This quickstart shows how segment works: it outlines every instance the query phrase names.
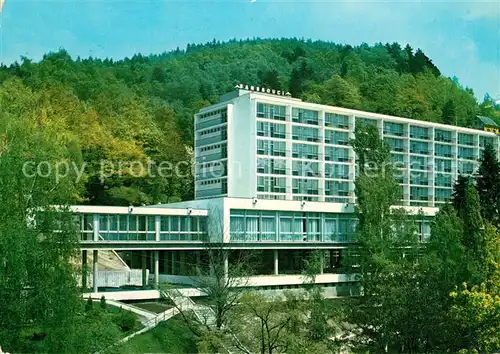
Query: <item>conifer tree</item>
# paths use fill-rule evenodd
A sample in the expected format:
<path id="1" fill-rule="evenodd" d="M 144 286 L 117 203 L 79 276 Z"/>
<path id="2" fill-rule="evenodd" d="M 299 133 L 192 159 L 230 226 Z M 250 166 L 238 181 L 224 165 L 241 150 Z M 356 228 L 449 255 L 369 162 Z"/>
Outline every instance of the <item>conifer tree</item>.
<path id="1" fill-rule="evenodd" d="M 500 217 L 499 218 L 500 204 L 500 163 L 497 158 L 494 148 L 488 144 L 486 146 L 480 161 L 480 165 L 476 177 L 476 187 L 479 195 L 482 213 L 483 217 L 491 223 L 495 225 L 498 225 Z"/>

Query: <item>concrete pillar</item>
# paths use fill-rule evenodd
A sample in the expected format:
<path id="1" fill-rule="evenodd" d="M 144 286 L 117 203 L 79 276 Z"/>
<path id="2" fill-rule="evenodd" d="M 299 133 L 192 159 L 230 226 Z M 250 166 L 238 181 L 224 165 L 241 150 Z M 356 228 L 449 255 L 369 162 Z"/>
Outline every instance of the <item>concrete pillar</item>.
<path id="1" fill-rule="evenodd" d="M 274 252 L 274 274 L 277 275 L 279 274 L 279 253 L 277 249 L 275 249 Z"/>
<path id="2" fill-rule="evenodd" d="M 141 257 L 142 265 L 142 287 L 145 288 L 147 284 L 147 278 L 146 280 L 147 272 L 147 266 L 146 268 L 147 262 L 146 255 L 146 251 L 142 251 Z"/>
<path id="3" fill-rule="evenodd" d="M 154 251 L 154 284 L 155 288 L 158 288 L 159 286 L 159 251 Z"/>
<path id="4" fill-rule="evenodd" d="M 96 293 L 98 292 L 98 252 L 99 251 L 95 250 L 93 252 L 93 292 Z"/>
<path id="5" fill-rule="evenodd" d="M 224 279 L 226 283 L 228 280 L 228 270 L 229 266 L 228 261 L 228 256 L 227 251 L 224 255 Z"/>
<path id="6" fill-rule="evenodd" d="M 155 219 L 155 239 L 156 241 L 160 241 L 160 234 L 161 220 L 160 216 L 156 216 Z"/>
<path id="7" fill-rule="evenodd" d="M 93 217 L 93 223 L 92 227 L 93 231 L 93 241 L 97 242 L 98 240 L 99 242 L 99 235 L 100 223 L 100 219 L 98 214 L 94 214 Z"/>
<path id="8" fill-rule="evenodd" d="M 88 269 L 87 262 L 87 250 L 82 250 L 82 288 L 84 291 L 87 287 L 87 273 Z"/>

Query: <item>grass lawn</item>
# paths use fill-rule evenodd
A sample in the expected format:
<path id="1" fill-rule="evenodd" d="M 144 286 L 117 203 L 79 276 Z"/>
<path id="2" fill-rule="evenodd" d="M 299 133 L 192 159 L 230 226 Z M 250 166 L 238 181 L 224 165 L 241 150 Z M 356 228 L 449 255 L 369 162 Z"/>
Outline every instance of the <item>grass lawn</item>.
<path id="1" fill-rule="evenodd" d="M 139 308 L 155 313 L 161 313 L 173 307 L 173 305 L 169 303 L 159 302 L 138 302 L 134 303 L 130 303 L 133 305 Z"/>
<path id="2" fill-rule="evenodd" d="M 135 337 L 125 343 L 114 347 L 107 353 L 122 354 L 145 353 L 181 353 L 179 354 L 197 353 L 196 339 L 184 322 L 178 315 L 171 319 L 162 323 L 153 329 L 145 333 Z"/>

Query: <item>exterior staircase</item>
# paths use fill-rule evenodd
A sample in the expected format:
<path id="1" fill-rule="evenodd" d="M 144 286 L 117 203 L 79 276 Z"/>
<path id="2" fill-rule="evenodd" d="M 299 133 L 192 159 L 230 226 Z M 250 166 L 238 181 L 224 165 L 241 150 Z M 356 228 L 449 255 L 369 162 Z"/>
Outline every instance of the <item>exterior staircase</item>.
<path id="1" fill-rule="evenodd" d="M 166 291 L 160 289 L 160 294 L 162 297 L 170 299 L 175 304 L 177 311 L 192 311 L 197 319 L 200 323 L 213 328 L 216 324 L 216 314 L 210 307 L 196 303 L 189 297 L 182 294 L 176 289 Z M 223 336 L 222 345 L 228 354 L 245 353 L 250 354 L 239 341 L 237 337 L 227 326 L 223 326 L 224 338 Z"/>

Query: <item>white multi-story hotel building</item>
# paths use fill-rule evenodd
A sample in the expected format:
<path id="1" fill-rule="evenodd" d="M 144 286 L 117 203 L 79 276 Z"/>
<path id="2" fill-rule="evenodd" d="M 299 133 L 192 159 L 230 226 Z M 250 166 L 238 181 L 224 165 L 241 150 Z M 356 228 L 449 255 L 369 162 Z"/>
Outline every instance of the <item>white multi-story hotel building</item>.
<path id="1" fill-rule="evenodd" d="M 221 197 L 354 203 L 355 155 L 348 141 L 353 138 L 356 124 L 363 123 L 377 126 L 385 141 L 390 145 L 392 158 L 398 168 L 396 176 L 401 186 L 401 205 L 412 206 L 438 206 L 450 198 L 453 184 L 459 173 L 470 175 L 476 170 L 481 152 L 487 143 L 498 149 L 498 137 L 490 132 L 347 109 L 304 102 L 298 99 L 242 89 L 238 89 L 234 93 L 223 96 L 221 103 L 202 109 L 195 117 L 195 148 L 196 168 L 195 199 Z"/>
<path id="2" fill-rule="evenodd" d="M 391 155 L 396 166 L 401 198 L 399 204 L 415 215 L 421 240 L 425 240 L 430 234 L 430 220 L 441 205 L 451 198 L 453 183 L 459 174 L 472 175 L 478 166 L 478 160 L 486 144 L 490 144 L 498 151 L 500 143 L 496 134 L 485 130 L 464 128 L 305 102 L 281 93 L 238 86 L 236 91 L 222 96 L 220 103 L 202 109 L 195 117 L 195 200 L 165 205 L 135 208 L 131 211 L 100 207 L 75 208 L 81 214 L 82 226 L 82 249 L 96 251 L 105 248 L 135 252 L 142 251 L 142 262 L 132 257 L 126 259 L 132 268 L 136 263 L 151 269 L 156 282 L 162 278 L 177 282 L 187 281 L 203 255 L 205 248 L 203 236 L 208 233 L 212 240 L 222 241 L 233 251 L 249 250 L 258 253 L 259 264 L 250 284 L 254 286 L 295 286 L 301 283 L 304 260 L 314 251 L 322 251 L 324 273 L 316 281 L 328 284 L 335 283 L 339 287 L 350 283 L 349 277 L 342 275 L 342 252 L 352 240 L 356 219 L 354 212 L 356 160 L 350 141 L 354 136 L 356 123 L 375 125 L 391 149 Z M 231 259 L 226 259 L 226 266 L 231 268 Z M 216 231 L 208 225 L 218 223 Z"/>

